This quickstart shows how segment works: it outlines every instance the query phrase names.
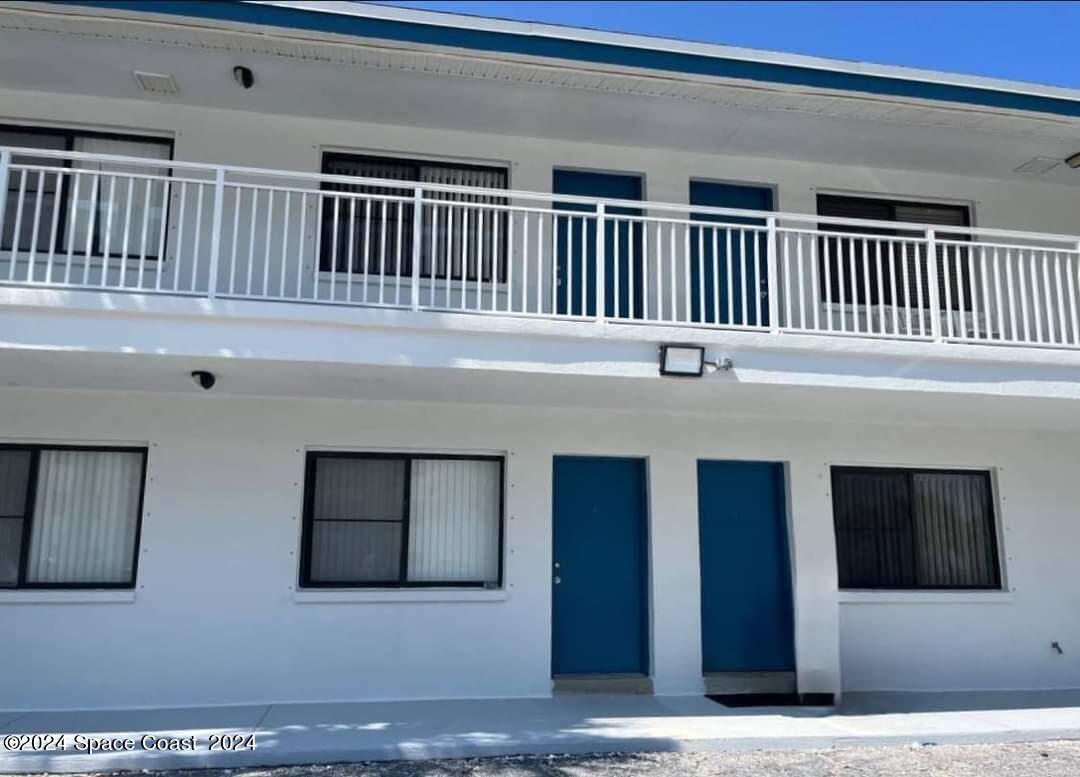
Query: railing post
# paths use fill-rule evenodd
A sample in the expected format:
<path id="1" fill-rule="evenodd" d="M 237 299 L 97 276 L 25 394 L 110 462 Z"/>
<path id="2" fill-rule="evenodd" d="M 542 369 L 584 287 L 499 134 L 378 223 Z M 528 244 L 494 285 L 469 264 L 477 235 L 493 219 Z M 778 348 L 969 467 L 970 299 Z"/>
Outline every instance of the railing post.
<path id="1" fill-rule="evenodd" d="M 214 205 L 211 235 L 211 250 L 209 267 L 208 288 L 207 292 L 210 299 L 215 297 L 219 271 L 223 205 L 225 171 L 223 167 L 218 167 L 215 174 Z"/>
<path id="2" fill-rule="evenodd" d="M 3 231 L 7 198 L 9 175 L 11 160 L 11 152 L 3 149 L 0 153 L 0 234 Z M 17 242 L 17 235 L 15 239 Z"/>
<path id="3" fill-rule="evenodd" d="M 936 231 L 932 229 L 927 229 L 927 277 L 930 312 L 930 325 L 932 341 L 937 342 L 942 342 L 941 311 L 941 302 L 939 294 L 939 276 L 940 272 L 936 239 Z"/>
<path id="4" fill-rule="evenodd" d="M 595 278 L 596 282 L 595 301 L 596 310 L 595 314 L 597 322 L 603 322 L 606 314 L 605 307 L 605 291 L 606 279 L 605 275 L 606 263 L 606 247 L 605 224 L 606 211 L 605 204 L 601 202 L 597 205 L 596 218 L 595 262 L 596 266 Z"/>
<path id="5" fill-rule="evenodd" d="M 420 305 L 420 298 L 419 287 L 420 275 L 423 205 L 423 191 L 421 187 L 416 187 L 414 191 L 413 206 L 412 240 L 411 257 L 411 309 L 418 312 Z M 462 292 L 464 297 L 465 271 L 463 267 Z M 481 268 L 477 257 L 477 276 L 481 276 Z"/>
<path id="6" fill-rule="evenodd" d="M 766 280 L 769 323 L 770 332 L 777 335 L 781 332 L 779 316 L 780 305 L 779 294 L 777 244 L 776 236 L 777 226 L 776 216 L 767 217 Z"/>

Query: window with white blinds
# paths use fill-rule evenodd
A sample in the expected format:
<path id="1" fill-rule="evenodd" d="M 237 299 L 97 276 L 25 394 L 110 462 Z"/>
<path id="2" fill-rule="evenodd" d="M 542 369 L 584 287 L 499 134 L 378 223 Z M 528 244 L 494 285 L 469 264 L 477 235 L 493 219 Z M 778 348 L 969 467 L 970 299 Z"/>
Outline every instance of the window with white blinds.
<path id="1" fill-rule="evenodd" d="M 145 449 L 109 448 L 73 448 L 29 446 L 5 446 L 0 449 L 0 587 L 45 588 L 130 588 L 134 586 L 146 456 Z"/>
<path id="2" fill-rule="evenodd" d="M 984 471 L 955 471 L 878 468 L 834 467 L 832 473 L 833 501 L 839 580 L 842 589 L 998 589 L 1001 584 L 990 474 Z"/>
<path id="3" fill-rule="evenodd" d="M 821 299 L 845 299 L 860 305 L 892 305 L 917 308 L 921 299 L 926 307 L 930 298 L 926 251 L 924 246 L 915 247 L 910 243 L 883 241 L 880 250 L 885 253 L 892 243 L 895 257 L 906 257 L 908 284 L 903 286 L 903 273 L 897 273 L 899 282 L 893 289 L 893 276 L 885 270 L 878 280 L 877 245 L 872 242 L 869 246 L 860 240 L 839 236 L 819 238 L 819 276 L 822 280 Z M 855 196 L 819 194 L 817 198 L 818 214 L 822 216 L 940 226 L 939 237 L 966 242 L 971 236 L 963 232 L 949 232 L 948 227 L 970 227 L 970 212 L 968 206 Z M 946 261 L 944 246 L 939 246 L 938 298 L 945 304 L 947 288 L 950 292 L 951 310 L 970 310 L 970 289 L 956 278 L 957 254 L 962 262 L 967 248 L 950 252 L 950 261 Z M 821 224 L 821 229 L 831 232 L 878 236 L 917 237 L 924 233 L 910 230 L 830 224 Z M 825 287 L 827 277 L 831 281 L 831 298 Z M 826 273 L 825 262 L 832 264 Z M 882 299 L 878 299 L 880 286 Z"/>
<path id="4" fill-rule="evenodd" d="M 492 457 L 314 452 L 308 456 L 305 484 L 305 507 L 301 561 L 301 585 L 313 587 L 429 587 L 455 586 L 496 587 L 501 584 L 501 550 L 503 459 Z"/>
<path id="5" fill-rule="evenodd" d="M 13 171 L 8 180 L 8 213 L 14 213 L 22 189 L 22 201 L 37 206 L 40 188 L 40 224 L 50 224 L 56 212 L 56 251 L 65 251 L 70 244 L 81 254 L 89 244 L 91 256 L 102 256 L 107 250 L 110 258 L 142 256 L 142 230 L 129 229 L 125 238 L 124 223 L 141 225 L 146 211 L 148 235 L 160 235 L 167 199 L 166 182 L 143 177 L 129 178 L 122 174 L 138 174 L 168 177 L 170 167 L 137 166 L 90 161 L 16 155 L 12 160 L 18 164 L 121 174 L 117 177 L 80 176 L 77 192 L 74 174 L 60 176 L 48 171 Z M 115 155 L 166 161 L 172 158 L 172 142 L 168 140 L 46 128 L 0 127 L 0 145 Z M 25 218 L 19 223 L 18 250 L 30 250 L 34 239 L 34 218 Z M 0 240 L 0 250 L 11 249 L 15 240 L 15 219 L 7 219 Z M 156 240 L 148 240 L 145 258 L 155 260 L 158 248 Z M 47 249 L 48 238 L 38 235 L 36 249 Z"/>
<path id="6" fill-rule="evenodd" d="M 399 260 L 401 276 L 412 274 L 413 203 L 384 198 L 413 197 L 413 190 L 329 182 L 322 186 L 325 191 L 372 195 L 364 198 L 323 197 L 321 226 L 320 270 L 397 276 Z M 506 214 L 486 206 L 507 204 L 506 197 L 454 192 L 428 192 L 421 222 L 420 277 L 436 280 L 504 280 L 506 269 Z M 322 168 L 323 174 L 494 189 L 508 188 L 507 168 L 329 153 L 325 153 Z"/>

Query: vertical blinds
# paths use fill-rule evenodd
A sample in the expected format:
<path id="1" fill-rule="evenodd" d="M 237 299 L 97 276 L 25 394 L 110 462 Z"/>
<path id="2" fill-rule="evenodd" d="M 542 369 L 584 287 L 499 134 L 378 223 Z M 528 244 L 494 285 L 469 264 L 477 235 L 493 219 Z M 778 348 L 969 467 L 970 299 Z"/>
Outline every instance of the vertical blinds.
<path id="1" fill-rule="evenodd" d="M 8 587 L 16 585 L 18 581 L 22 534 L 24 529 L 31 454 L 28 450 L 0 450 L 0 586 Z"/>
<path id="2" fill-rule="evenodd" d="M 89 242 L 93 254 L 103 254 L 107 246 L 110 255 L 135 256 L 143 252 L 141 232 L 144 214 L 148 215 L 147 235 L 158 236 L 164 216 L 166 185 L 164 181 L 122 177 L 100 179 L 83 176 L 76 196 L 73 175 L 59 176 L 50 172 L 43 173 L 14 171 L 8 180 L 8 212 L 13 214 L 20 188 L 24 190 L 24 203 L 36 208 L 40 189 L 41 211 L 40 224 L 51 224 L 55 209 L 60 208 L 57 223 L 57 251 L 71 245 L 83 251 Z M 166 140 L 103 137 L 67 131 L 2 129 L 0 133 L 0 145 L 96 153 L 152 159 L 170 160 L 172 145 Z M 69 163 L 57 158 L 15 156 L 14 163 L 108 173 L 168 176 L 168 166 L 150 167 L 77 160 Z M 30 250 L 33 239 L 33 219 L 25 218 L 19 225 L 18 250 Z M 10 247 L 14 240 L 15 221 L 9 218 L 0 237 L 0 247 Z M 39 232 L 36 250 L 47 250 L 48 236 Z M 149 258 L 157 252 L 157 242 L 149 239 L 145 250 Z M 124 244 L 124 222 L 141 226 L 130 231 Z M 95 188 L 97 192 L 96 207 L 91 211 Z"/>
<path id="3" fill-rule="evenodd" d="M 312 530 L 310 560 L 312 578 L 324 582 L 368 581 L 373 582 L 396 580 L 399 574 L 400 552 L 403 525 L 402 504 L 405 491 L 405 466 L 399 460 L 328 458 L 318 460 L 312 508 Z"/>
<path id="4" fill-rule="evenodd" d="M 489 584 L 498 582 L 502 463 L 498 460 L 456 458 L 333 456 L 313 454 L 315 463 L 309 468 L 305 582 L 316 585 L 392 585 Z"/>
<path id="5" fill-rule="evenodd" d="M 892 281 L 888 273 L 884 273 L 880 282 L 885 299 L 877 300 L 878 282 L 874 248 L 869 248 L 865 272 L 869 274 L 870 300 L 864 299 L 866 292 L 863 262 L 864 247 L 859 239 L 823 238 L 819 251 L 820 262 L 830 261 L 831 296 L 834 301 L 840 299 L 840 283 L 844 284 L 844 298 L 859 304 L 905 305 L 909 299 L 912 307 L 917 306 L 919 298 L 918 279 L 922 279 L 922 299 L 926 305 L 930 300 L 925 250 L 907 247 L 907 259 L 909 283 L 907 288 L 891 289 Z M 817 199 L 818 212 L 820 216 L 937 225 L 945 227 L 964 227 L 970 225 L 970 212 L 966 206 L 893 200 L 879 198 L 820 194 Z M 943 269 L 938 278 L 939 299 L 944 303 L 946 298 L 946 273 L 952 294 L 952 307 L 956 310 L 964 309 L 967 303 L 962 284 L 957 283 L 954 262 L 945 262 L 944 248 L 938 247 L 939 266 Z M 835 233 L 856 233 L 862 235 L 912 237 L 913 233 L 899 229 L 823 224 L 822 228 Z M 942 231 L 941 235 L 957 240 L 968 240 L 967 234 Z M 904 256 L 902 245 L 896 244 L 894 250 L 897 257 Z M 855 278 L 850 277 L 849 260 L 854 260 Z M 824 285 L 826 276 L 822 266 L 820 276 Z M 827 299 L 823 285 L 820 298 Z M 916 264 L 922 267 L 916 273 Z"/>
<path id="6" fill-rule="evenodd" d="M 0 587 L 25 586 L 29 587 L 102 586 L 125 587 L 133 584 L 145 450 L 52 448 L 15 446 L 0 450 Z"/>
<path id="7" fill-rule="evenodd" d="M 140 255 L 145 250 L 150 256 L 157 253 L 157 243 L 153 238 L 159 234 L 164 216 L 166 185 L 164 181 L 141 178 L 127 178 L 119 176 L 99 179 L 96 219 L 89 218 L 89 209 L 92 199 L 89 193 L 81 193 L 76 205 L 80 210 L 74 222 L 75 230 L 71 237 L 77 246 L 84 246 L 88 237 L 95 239 L 98 252 L 131 257 Z M 94 153 L 165 160 L 171 157 L 171 147 L 167 143 L 96 137 L 75 137 L 73 150 Z M 152 167 L 80 160 L 71 165 L 77 169 L 100 170 L 107 173 L 168 176 L 168 166 Z M 142 246 L 142 229 L 144 214 L 148 218 L 147 233 L 150 237 L 146 246 Z M 125 242 L 125 226 L 139 225 L 138 229 L 128 229 Z M 92 222 L 96 235 L 89 234 Z"/>
<path id="8" fill-rule="evenodd" d="M 500 464 L 492 461 L 434 460 L 414 460 L 412 467 L 408 560 L 408 579 L 412 581 L 434 580 L 459 582 L 468 581 L 495 582 L 498 566 Z"/>
<path id="9" fill-rule="evenodd" d="M 915 566 L 919 583 L 928 587 L 964 587 L 997 585 L 996 541 L 991 511 L 988 481 L 985 477 L 925 472 L 914 474 L 912 478 L 914 533 L 917 538 Z"/>
<path id="10" fill-rule="evenodd" d="M 322 222 L 321 269 L 327 271 L 333 266 L 338 272 L 364 272 L 365 264 L 368 274 L 396 275 L 399 247 L 403 275 L 411 273 L 413 204 L 382 200 L 379 196 L 410 197 L 412 190 L 335 182 L 324 185 L 327 190 L 377 195 L 371 200 L 356 200 L 355 213 L 350 202 L 338 201 L 336 219 L 333 200 L 324 200 Z M 478 271 L 486 281 L 497 271 L 501 279 L 505 263 L 505 215 L 490 208 L 467 208 L 466 204 L 506 204 L 504 197 L 458 192 L 429 192 L 424 199 L 448 203 L 446 207 L 427 206 L 422 217 L 421 277 L 476 279 Z M 323 170 L 326 174 L 506 190 L 509 176 L 505 168 L 380 158 L 333 153 L 324 155 Z"/>
<path id="11" fill-rule="evenodd" d="M 26 576 L 31 583 L 122 583 L 131 579 L 140 494 L 142 454 L 131 452 L 45 450 L 40 454 L 38 475 Z"/>
<path id="12" fill-rule="evenodd" d="M 988 472 L 948 472 L 892 469 L 834 468 L 832 481 L 839 578 L 841 588 L 997 588 L 1000 584 L 996 537 Z"/>
<path id="13" fill-rule="evenodd" d="M 393 180 L 500 189 L 507 188 L 507 171 L 503 168 L 391 159 L 341 154 L 327 154 L 324 160 L 323 172 L 329 174 Z M 387 192 L 387 186 L 364 186 L 339 183 L 330 183 L 327 188 L 340 191 Z M 482 196 L 449 193 L 433 193 L 433 197 L 468 201 L 471 197 L 479 201 Z M 408 189 L 392 193 L 398 196 L 409 193 Z"/>

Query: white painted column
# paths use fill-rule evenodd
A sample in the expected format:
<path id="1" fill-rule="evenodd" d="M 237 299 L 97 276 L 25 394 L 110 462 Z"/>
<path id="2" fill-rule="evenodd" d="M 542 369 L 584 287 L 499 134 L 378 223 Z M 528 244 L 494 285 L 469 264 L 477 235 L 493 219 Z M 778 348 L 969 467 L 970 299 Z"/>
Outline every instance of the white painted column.
<path id="1" fill-rule="evenodd" d="M 531 615 L 527 623 L 519 623 L 513 638 L 523 640 L 537 648 L 523 651 L 515 661 L 521 674 L 522 695 L 545 696 L 551 693 L 552 595 L 552 450 L 540 447 L 523 446 L 510 449 L 506 475 L 506 522 L 504 540 L 505 586 L 514 608 L 527 610 Z"/>
<path id="2" fill-rule="evenodd" d="M 798 689 L 800 693 L 831 693 L 839 699 L 841 689 L 839 646 L 839 615 L 835 544 L 829 488 L 828 468 L 821 463 L 795 459 L 789 466 L 789 505 L 793 582 L 795 646 Z"/>
<path id="3" fill-rule="evenodd" d="M 703 694 L 701 641 L 700 586 L 697 504 L 696 462 L 694 456 L 676 451 L 664 451 L 649 458 L 650 551 L 652 676 L 656 695 Z"/>

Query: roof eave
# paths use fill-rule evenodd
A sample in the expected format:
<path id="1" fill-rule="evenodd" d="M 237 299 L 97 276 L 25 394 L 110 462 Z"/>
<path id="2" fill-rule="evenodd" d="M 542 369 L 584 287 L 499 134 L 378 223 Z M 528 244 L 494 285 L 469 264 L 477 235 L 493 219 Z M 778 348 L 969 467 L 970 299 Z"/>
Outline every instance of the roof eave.
<path id="1" fill-rule="evenodd" d="M 830 91 L 992 108 L 1005 111 L 1080 118 L 1080 91 L 1008 81 L 744 49 L 650 37 L 398 8 L 358 3 L 325 2 L 301 4 L 290 0 L 159 0 L 150 4 L 142 0 L 63 0 L 58 4 L 140 15 L 177 16 L 221 23 L 305 31 L 310 34 L 387 40 L 406 45 L 446 47 L 466 51 L 525 56 L 612 67 L 710 77 Z"/>

